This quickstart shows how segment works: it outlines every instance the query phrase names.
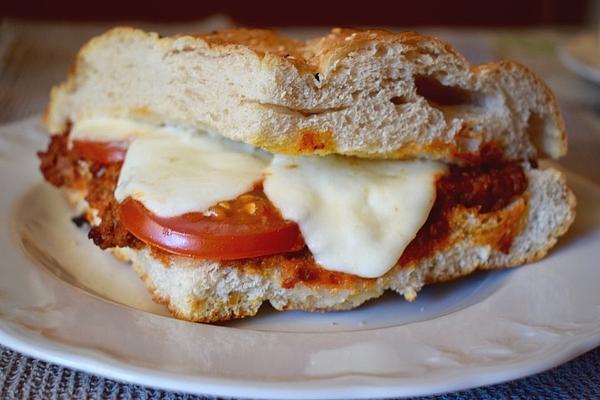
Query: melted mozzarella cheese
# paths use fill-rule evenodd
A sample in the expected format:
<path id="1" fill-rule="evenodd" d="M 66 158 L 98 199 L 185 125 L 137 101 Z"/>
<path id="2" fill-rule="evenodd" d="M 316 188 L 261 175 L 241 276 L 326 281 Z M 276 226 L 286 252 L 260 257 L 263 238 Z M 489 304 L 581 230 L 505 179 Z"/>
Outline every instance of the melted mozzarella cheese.
<path id="1" fill-rule="evenodd" d="M 393 267 L 428 216 L 435 198 L 435 177 L 446 169 L 443 164 L 429 161 L 402 161 L 364 160 L 337 156 L 317 157 L 302 157 L 274 156 L 249 145 L 230 141 L 221 137 L 171 126 L 158 126 L 126 120 L 107 118 L 95 118 L 82 121 L 74 125 L 70 137 L 74 139 L 107 141 L 116 140 L 132 140 L 122 168 L 115 194 L 119 202 L 131 197 L 143 203 L 145 207 L 158 216 L 171 217 L 191 212 L 202 212 L 221 201 L 232 199 L 248 191 L 266 174 L 264 189 L 266 194 L 286 219 L 297 222 L 305 240 L 316 261 L 326 269 L 372 278 L 381 276 Z"/>
<path id="2" fill-rule="evenodd" d="M 164 137 L 160 138 L 140 138 L 133 141 L 129 147 L 119 178 L 114 197 L 120 202 L 129 197 L 139 201 L 154 214 L 163 217 L 172 217 L 191 212 L 202 212 L 221 201 L 232 199 L 252 189 L 254 183 L 261 179 L 263 170 L 268 164 L 263 155 L 250 151 L 245 151 L 245 147 L 205 135 L 197 137 L 187 138 Z"/>
<path id="3" fill-rule="evenodd" d="M 162 137 L 169 136 L 190 137 L 202 131 L 168 125 L 156 125 L 132 120 L 107 117 L 95 117 L 80 120 L 75 122 L 71 128 L 70 139 L 75 140 L 102 141 L 118 141 L 131 140 L 142 137 Z"/>
<path id="4" fill-rule="evenodd" d="M 370 278 L 382 276 L 394 266 L 407 246 L 427 219 L 436 196 L 435 183 L 436 176 L 446 170 L 443 164 L 431 161 L 403 161 L 363 160 L 337 156 L 315 157 L 299 157 L 275 156 L 267 172 L 264 187 L 265 192 L 284 217 L 297 223 L 314 258 L 323 268 Z"/>

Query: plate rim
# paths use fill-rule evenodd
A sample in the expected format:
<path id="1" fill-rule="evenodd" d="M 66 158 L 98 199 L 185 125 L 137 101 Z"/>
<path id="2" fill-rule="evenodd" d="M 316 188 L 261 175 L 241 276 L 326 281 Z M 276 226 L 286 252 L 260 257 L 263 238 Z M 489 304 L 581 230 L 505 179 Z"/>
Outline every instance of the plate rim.
<path id="1" fill-rule="evenodd" d="M 520 363 L 519 367 L 508 371 L 496 370 L 506 368 L 501 366 L 485 367 L 492 369 L 481 376 L 471 375 L 469 379 L 457 380 L 434 385 L 426 384 L 428 390 L 423 390 L 423 385 L 412 386 L 393 384 L 398 379 L 390 378 L 378 378 L 377 386 L 373 386 L 368 377 L 357 375 L 365 381 L 351 384 L 343 381 L 357 377 L 353 375 L 342 378 L 315 379 L 308 388 L 289 388 L 297 382 L 272 382 L 261 384 L 251 380 L 179 375 L 142 367 L 134 367 L 129 364 L 116 360 L 99 360 L 90 356 L 76 354 L 76 350 L 59 343 L 59 347 L 66 347 L 61 351 L 51 350 L 46 338 L 41 341 L 43 350 L 30 345 L 40 345 L 40 340 L 24 339 L 17 335 L 12 335 L 6 331 L 6 323 L 0 320 L 0 343 L 10 349 L 29 356 L 86 373 L 90 373 L 126 384 L 140 385 L 156 389 L 200 395 L 225 396 L 237 398 L 275 399 L 366 399 L 371 398 L 425 396 L 472 389 L 484 386 L 500 384 L 513 380 L 525 378 L 554 368 L 600 346 L 600 336 L 591 336 L 585 340 L 574 340 L 562 350 L 549 357 L 532 358 L 527 363 Z M 325 388 L 318 385 L 312 387 L 313 382 L 331 382 L 337 384 L 332 388 Z M 85 367 L 80 366 L 81 361 L 86 361 Z M 390 386 L 385 386 L 388 381 Z M 305 386 L 305 382 L 299 384 Z"/>

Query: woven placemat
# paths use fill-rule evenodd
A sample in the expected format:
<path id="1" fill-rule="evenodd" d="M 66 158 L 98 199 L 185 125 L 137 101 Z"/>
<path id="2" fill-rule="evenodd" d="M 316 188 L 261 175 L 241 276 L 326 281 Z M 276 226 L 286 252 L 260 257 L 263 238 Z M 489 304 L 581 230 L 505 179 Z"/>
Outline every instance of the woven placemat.
<path id="1" fill-rule="evenodd" d="M 63 399 L 162 399 L 166 400 L 185 399 L 189 400 L 214 399 L 214 397 L 198 396 L 147 388 L 142 386 L 118 382 L 74 370 L 28 357 L 0 346 L 0 399 L 42 399 L 46 400 Z M 436 396 L 422 397 L 418 399 L 444 400 L 495 399 L 600 399 L 600 347 L 549 371 L 526 378 L 491 386 Z"/>

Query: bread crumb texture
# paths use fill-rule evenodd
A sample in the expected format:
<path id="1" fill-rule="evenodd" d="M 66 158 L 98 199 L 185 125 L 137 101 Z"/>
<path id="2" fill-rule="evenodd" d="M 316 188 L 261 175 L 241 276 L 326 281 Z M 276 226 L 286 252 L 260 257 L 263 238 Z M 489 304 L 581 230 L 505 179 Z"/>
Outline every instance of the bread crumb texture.
<path id="1" fill-rule="evenodd" d="M 411 32 L 394 33 L 378 30 L 333 29 L 327 36 L 306 41 L 288 39 L 268 30 L 236 29 L 216 33 L 167 37 L 130 28 L 116 28 L 87 42 L 78 54 L 67 81 L 53 89 L 44 122 L 52 133 L 64 132 L 69 124 L 88 118 L 107 116 L 128 118 L 155 124 L 169 124 L 206 130 L 274 152 L 292 154 L 340 154 L 374 158 L 410 158 L 418 156 L 460 163 L 465 155 L 478 153 L 482 146 L 492 144 L 500 148 L 506 159 L 528 159 L 561 156 L 566 150 L 564 124 L 555 99 L 548 87 L 526 67 L 509 60 L 472 66 L 452 48 L 438 39 Z"/>

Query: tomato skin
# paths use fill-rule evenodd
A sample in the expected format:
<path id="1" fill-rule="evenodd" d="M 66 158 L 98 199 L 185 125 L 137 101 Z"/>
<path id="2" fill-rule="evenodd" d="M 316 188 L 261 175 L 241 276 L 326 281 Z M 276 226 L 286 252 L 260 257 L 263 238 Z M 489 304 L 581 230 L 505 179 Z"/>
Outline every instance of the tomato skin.
<path id="1" fill-rule="evenodd" d="M 72 144 L 74 149 L 81 158 L 105 164 L 117 162 L 123 162 L 125 158 L 129 144 L 129 141 L 119 141 L 105 142 L 97 141 L 73 140 Z"/>
<path id="2" fill-rule="evenodd" d="M 138 201 L 128 198 L 120 204 L 120 220 L 132 234 L 142 240 L 168 252 L 183 255 L 207 259 L 222 260 L 233 260 L 285 253 L 302 249 L 305 244 L 297 224 L 283 220 L 265 224 L 241 224 L 215 220 L 198 213 L 194 213 L 172 218 L 164 218 L 154 215 Z"/>
<path id="3" fill-rule="evenodd" d="M 126 229 L 139 239 L 156 247 L 171 253 L 207 259 L 224 260 L 234 260 L 290 252 L 302 249 L 305 244 L 297 224 L 283 220 L 278 212 L 268 201 L 260 189 L 258 197 L 254 191 L 251 216 L 240 211 L 247 204 L 244 200 L 234 201 L 229 208 L 214 208 L 219 216 L 214 218 L 200 213 L 192 213 L 172 218 L 162 218 L 153 214 L 139 202 L 129 198 L 120 204 L 119 219 Z M 72 140 L 73 148 L 80 158 L 103 164 L 123 162 L 127 152 L 129 141 L 102 142 L 98 141 Z"/>

